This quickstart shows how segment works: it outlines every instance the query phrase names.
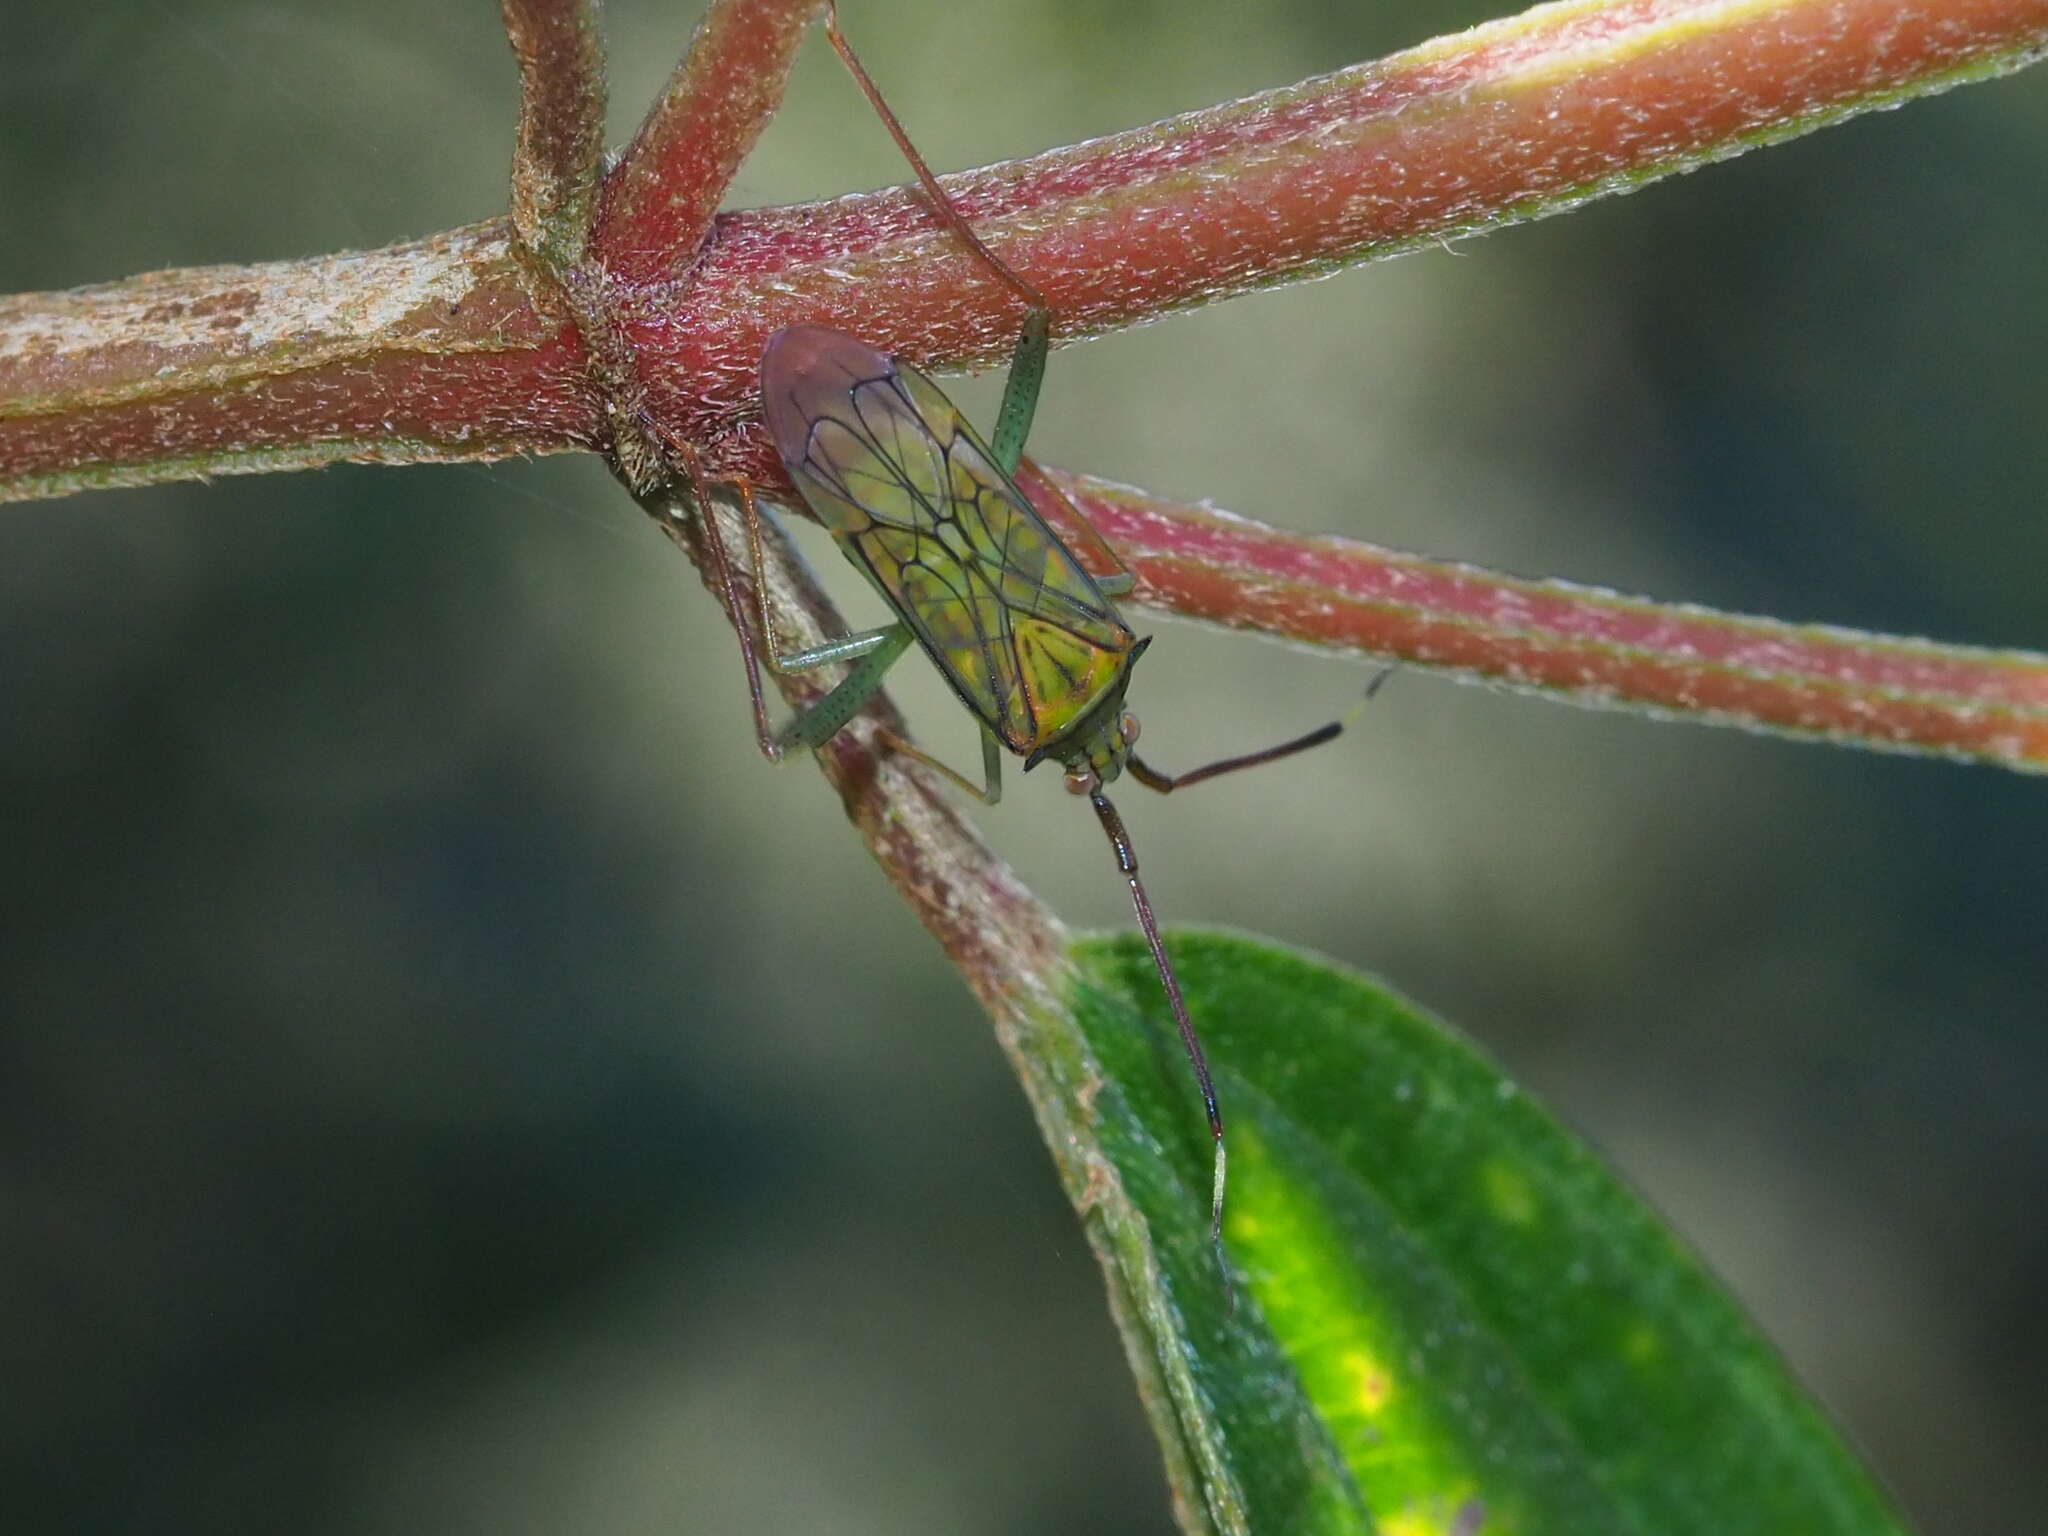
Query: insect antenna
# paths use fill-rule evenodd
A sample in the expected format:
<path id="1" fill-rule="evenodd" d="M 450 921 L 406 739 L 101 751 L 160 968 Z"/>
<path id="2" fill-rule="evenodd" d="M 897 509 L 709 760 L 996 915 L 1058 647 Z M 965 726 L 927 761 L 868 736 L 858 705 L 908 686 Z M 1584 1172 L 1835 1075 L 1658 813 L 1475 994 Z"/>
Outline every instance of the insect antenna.
<path id="1" fill-rule="evenodd" d="M 1136 913 L 1202 1095 L 1214 1148 L 1212 1185 L 1211 1242 L 1234 1310 L 1234 1290 L 1221 1236 L 1226 1177 L 1226 1154 L 1224 1130 L 1212 1079 L 1199 1039 L 1187 1010 L 1182 990 L 1164 947 L 1149 899 L 1140 878 L 1134 847 L 1115 807 L 1098 787 L 1088 792 L 1090 801 L 1114 849 L 1120 870 L 1128 881 Z"/>
<path id="2" fill-rule="evenodd" d="M 1134 753 L 1127 759 L 1126 770 L 1143 785 L 1162 794 L 1229 773 L 1279 760 L 1333 740 L 1342 733 L 1351 719 L 1375 696 L 1395 668 L 1390 665 L 1381 670 L 1369 683 L 1363 695 L 1341 719 L 1329 722 L 1297 738 L 1251 753 L 1222 759 L 1179 774 L 1163 773 L 1147 764 Z"/>

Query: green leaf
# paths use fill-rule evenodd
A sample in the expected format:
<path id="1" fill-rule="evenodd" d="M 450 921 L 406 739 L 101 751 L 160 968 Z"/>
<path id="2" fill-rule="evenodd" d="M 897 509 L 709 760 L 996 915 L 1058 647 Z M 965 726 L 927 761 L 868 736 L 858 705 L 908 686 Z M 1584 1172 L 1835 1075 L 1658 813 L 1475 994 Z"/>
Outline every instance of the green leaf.
<path id="1" fill-rule="evenodd" d="M 1469 1045 L 1398 997 L 1320 960 L 1238 937 L 1177 931 L 1168 944 L 1214 1070 L 1229 1134 L 1230 1202 L 1225 1234 L 1237 1281 L 1234 1315 L 1207 1239 L 1208 1139 L 1199 1104 L 1145 945 L 1130 936 L 1077 941 L 1077 1015 L 1105 1076 L 1094 1103 L 1103 1150 L 1151 1230 L 1149 1280 L 1118 1296 L 1140 1381 L 1165 1446 L 1185 1523 L 1224 1531 L 1464 1536 L 1899 1533 L 1885 1498 L 1732 1301 L 1634 1193 Z"/>

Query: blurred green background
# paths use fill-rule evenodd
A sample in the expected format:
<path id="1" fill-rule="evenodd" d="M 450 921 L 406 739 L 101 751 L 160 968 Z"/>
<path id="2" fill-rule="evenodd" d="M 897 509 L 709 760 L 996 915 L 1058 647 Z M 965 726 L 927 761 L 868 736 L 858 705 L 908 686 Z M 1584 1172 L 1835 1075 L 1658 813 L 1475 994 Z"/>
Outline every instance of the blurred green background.
<path id="1" fill-rule="evenodd" d="M 4 1523 L 16 1532 L 1166 1532 L 1166 1497 L 1089 1259 L 983 1018 L 850 837 L 814 773 L 757 760 L 728 633 L 683 563 L 587 458 L 475 468 L 339 469 L 0 508 L 0 1412 Z M 1379 973 L 1470 1032 L 1608 1152 L 1731 1282 L 1930 1533 L 2012 1533 L 2048 1502 L 2040 1429 L 2047 1366 L 2048 784 L 1998 772 L 1570 710 L 1403 672 L 1344 743 L 1290 768 L 1125 807 L 1167 920 L 1249 926 Z M 1888 114 L 1544 224 L 1241 302 L 1057 355 L 1034 446 L 1047 459 L 1300 527 L 1726 608 L 1993 644 L 2045 646 L 2048 77 L 2035 73 Z M 501 210 L 516 90 L 494 5 L 12 2 L 0 76 L 0 288 L 57 288 L 164 267 L 371 247 Z M 1484 8 L 1213 0 L 848 0 L 847 27 L 935 165 L 1018 155 L 1337 67 L 1485 18 Z M 1136 694 L 1156 761 L 1184 765 L 1306 728 L 1356 693 L 1357 668 L 1166 624 Z M 902 179 L 889 143 L 816 39 L 735 205 L 805 198 Z M 1097 828 L 1038 776 L 983 825 L 1071 921 L 1119 925 L 1127 910 Z M 609 8 L 619 141 L 687 38 L 697 8 L 632 1 Z M 972 732 L 923 674 L 899 691 L 934 742 L 971 757 Z"/>

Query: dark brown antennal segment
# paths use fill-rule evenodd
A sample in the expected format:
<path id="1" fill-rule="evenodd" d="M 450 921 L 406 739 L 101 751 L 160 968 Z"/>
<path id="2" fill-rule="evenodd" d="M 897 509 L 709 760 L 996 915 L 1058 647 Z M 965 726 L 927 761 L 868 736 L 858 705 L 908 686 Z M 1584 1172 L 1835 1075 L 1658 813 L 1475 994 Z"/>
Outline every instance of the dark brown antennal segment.
<path id="1" fill-rule="evenodd" d="M 1041 292 L 988 248 L 948 197 L 849 45 L 839 27 L 836 0 L 827 0 L 824 24 L 826 36 L 914 172 L 935 213 L 1033 311 L 1049 314 L 1050 306 Z"/>
<path id="2" fill-rule="evenodd" d="M 1135 849 L 1116 809 L 1098 787 L 1088 795 L 1115 852 L 1119 868 L 1128 881 L 1135 909 L 1203 1099 L 1214 1147 L 1212 1198 L 1211 1242 L 1234 1310 L 1234 1290 L 1221 1236 L 1226 1177 L 1225 1136 L 1212 1078 L 1175 973 L 1168 958 L 1145 888 L 1140 880 Z"/>
<path id="3" fill-rule="evenodd" d="M 1276 761 L 1331 741 L 1341 734 L 1349 722 L 1376 694 L 1395 669 L 1389 664 L 1375 675 L 1361 696 L 1343 718 L 1329 722 L 1299 737 L 1256 752 L 1219 760 L 1180 774 L 1167 774 L 1153 768 L 1133 753 L 1127 760 L 1125 769 L 1144 786 L 1162 794 L 1236 771 Z"/>
<path id="4" fill-rule="evenodd" d="M 1342 721 L 1332 721 L 1298 738 L 1252 753 L 1220 760 L 1180 774 L 1165 774 L 1151 767 L 1133 753 L 1128 759 L 1126 768 L 1140 783 L 1157 792 L 1165 793 L 1229 773 L 1279 760 L 1335 739 L 1343 730 Z"/>

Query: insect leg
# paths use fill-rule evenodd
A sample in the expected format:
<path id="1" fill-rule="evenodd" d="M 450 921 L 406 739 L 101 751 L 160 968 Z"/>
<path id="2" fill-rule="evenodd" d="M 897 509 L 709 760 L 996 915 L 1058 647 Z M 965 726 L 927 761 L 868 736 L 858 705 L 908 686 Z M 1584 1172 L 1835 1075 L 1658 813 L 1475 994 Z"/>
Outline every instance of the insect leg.
<path id="1" fill-rule="evenodd" d="M 739 639 L 759 748 L 770 761 L 778 761 L 781 749 L 769 720 L 754 647 L 732 562 L 728 557 L 711 500 L 709 484 L 694 448 L 672 440 L 690 483 L 697 527 L 701 530 L 705 549 L 723 605 Z M 746 506 L 752 508 L 751 488 L 743 481 L 737 482 Z M 761 586 L 757 544 L 755 569 L 757 594 Z M 765 594 L 760 594 L 762 615 L 767 613 Z"/>
<path id="2" fill-rule="evenodd" d="M 943 189 L 847 41 L 839 25 L 836 0 L 826 0 L 825 31 L 830 42 L 913 171 L 934 212 L 1003 284 L 1019 296 L 1026 308 L 990 444 L 991 457 L 1005 475 L 1016 476 L 1040 395 L 1050 343 L 1052 309 L 1044 294 L 985 244 Z M 1127 568 L 1098 532 L 1068 503 L 1066 508 L 1107 561 L 1122 570 Z"/>
<path id="3" fill-rule="evenodd" d="M 750 484 L 741 480 L 738 485 L 755 592 L 757 611 L 764 652 L 778 671 L 786 670 L 777 659 L 780 648 L 773 621 L 772 608 L 765 580 L 766 565 L 764 552 L 761 514 Z"/>
<path id="4" fill-rule="evenodd" d="M 1004 749 L 999 739 L 984 727 L 982 734 L 984 783 L 978 787 L 967 776 L 914 745 L 893 731 L 883 728 L 877 734 L 892 750 L 914 759 L 940 774 L 983 805 L 993 806 L 1001 802 L 1001 768 Z"/>
<path id="5" fill-rule="evenodd" d="M 846 677 L 825 696 L 802 711 L 775 736 L 778 749 L 819 747 L 836 735 L 880 688 L 884 675 L 912 644 L 915 637 L 907 624 L 897 623 L 882 631 L 880 640 L 857 661 Z"/>
<path id="6" fill-rule="evenodd" d="M 850 46 L 839 25 L 836 0 L 827 0 L 824 26 L 830 42 L 904 156 L 941 220 L 950 226 L 1001 281 L 1021 297 L 1028 308 L 1049 311 L 1050 307 L 1040 291 L 987 248 L 944 192 Z"/>
<path id="7" fill-rule="evenodd" d="M 1049 350 L 1051 317 L 1049 310 L 1038 306 L 1027 313 L 1012 359 L 990 444 L 991 456 L 1005 475 L 1014 476 L 1023 455 L 1041 389 Z"/>
<path id="8" fill-rule="evenodd" d="M 878 690 L 887 671 L 914 640 L 908 624 L 899 623 L 835 641 L 783 660 L 784 670 L 797 670 L 792 662 L 810 665 L 857 656 L 856 666 L 828 695 L 810 706 L 783 728 L 777 739 L 778 748 L 817 748 L 833 738 Z M 984 782 L 980 785 L 885 727 L 877 735 L 890 749 L 925 764 L 986 805 L 994 805 L 1000 801 L 1002 745 L 992 732 L 982 729 Z"/>
<path id="9" fill-rule="evenodd" d="M 1329 722 L 1301 736 L 1256 752 L 1223 759 L 1180 774 L 1165 774 L 1151 767 L 1134 753 L 1129 758 L 1125 767 L 1141 784 L 1162 794 L 1232 772 L 1280 760 L 1332 740 L 1342 733 L 1350 719 L 1371 700 L 1395 668 L 1388 666 L 1375 675 L 1362 696 L 1344 718 Z"/>
<path id="10" fill-rule="evenodd" d="M 893 625 L 852 633 L 788 655 L 769 657 L 771 668 L 781 674 L 795 674 L 831 663 L 856 661 L 886 644 L 899 626 Z"/>
<path id="11" fill-rule="evenodd" d="M 1035 410 L 1049 345 L 1051 309 L 1043 294 L 986 246 L 944 191 L 846 40 L 838 22 L 836 0 L 826 0 L 825 31 L 830 42 L 910 166 L 937 215 L 1004 284 L 1020 297 L 1027 309 L 990 447 L 993 458 L 1006 475 L 1015 473 Z"/>
<path id="12" fill-rule="evenodd" d="M 706 552 L 726 611 L 739 636 L 761 750 L 774 762 L 789 745 L 814 746 L 830 739 L 878 688 L 881 675 L 910 642 L 909 632 L 900 624 L 849 634 L 788 655 L 781 655 L 765 578 L 765 558 L 760 511 L 751 482 L 739 478 L 718 482 L 732 487 L 740 500 L 763 652 L 771 668 L 779 674 L 797 673 L 833 662 L 859 662 L 886 650 L 888 656 L 850 674 L 832 693 L 777 732 L 769 724 L 753 641 L 735 573 L 711 506 L 711 484 L 692 445 L 665 436 L 688 478 L 696 523 L 703 532 Z M 837 722 L 825 730 L 828 706 L 839 712 Z M 670 517 L 680 522 L 684 508 L 673 502 Z"/>
<path id="13" fill-rule="evenodd" d="M 765 565 L 761 514 L 750 482 L 737 480 L 730 482 L 738 492 L 741 501 L 764 653 L 770 667 L 779 674 L 799 673 L 831 662 L 855 661 L 882 646 L 898 626 L 891 625 L 845 635 L 787 655 L 781 654 L 764 577 Z"/>

